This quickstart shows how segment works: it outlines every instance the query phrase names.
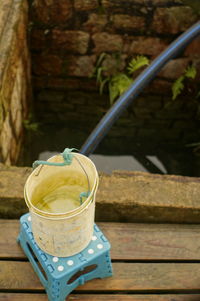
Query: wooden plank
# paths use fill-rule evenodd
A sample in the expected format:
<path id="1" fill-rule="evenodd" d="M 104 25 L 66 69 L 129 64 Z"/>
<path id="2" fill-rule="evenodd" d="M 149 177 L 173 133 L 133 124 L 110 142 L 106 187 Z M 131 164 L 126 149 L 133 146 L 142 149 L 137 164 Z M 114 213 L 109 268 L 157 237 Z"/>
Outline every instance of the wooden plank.
<path id="1" fill-rule="evenodd" d="M 127 260 L 170 260 L 174 261 L 179 260 L 200 260 L 200 225 L 188 225 L 166 224 L 141 224 L 133 223 L 129 224 L 123 223 L 111 223 L 108 225 L 104 223 L 99 225 L 110 241 L 112 246 L 111 254 L 113 259 L 122 260 L 126 259 Z"/>
<path id="2" fill-rule="evenodd" d="M 200 260 L 200 225 L 187 225 L 165 224 L 150 224 L 110 223 L 100 223 L 98 224 L 111 243 L 111 256 L 113 260 L 170 260 L 174 261 L 179 260 Z M 19 220 L 0 220 L 0 258 L 18 258 L 22 259 L 26 257 L 16 242 L 19 231 Z"/>
<path id="3" fill-rule="evenodd" d="M 142 291 L 142 292 L 157 291 L 174 292 L 178 291 L 183 293 L 189 290 L 189 292 L 193 291 L 197 293 L 200 291 L 200 264 L 184 263 L 186 264 L 178 263 L 113 263 L 114 272 L 114 276 L 109 278 L 99 279 L 93 280 L 86 283 L 78 288 L 78 291 L 88 291 L 93 292 L 97 291 L 108 292 L 119 291 L 132 292 L 136 293 Z M 33 290 L 43 291 L 43 288 L 37 276 L 34 272 L 29 262 L 5 261 L 0 261 L 0 290 L 20 290 L 28 291 L 26 290 L 35 291 Z"/>
<path id="4" fill-rule="evenodd" d="M 67 301 L 199 301 L 200 299 L 200 295 L 146 295 L 96 295 L 92 294 L 76 295 L 72 294 L 68 296 Z M 46 294 L 24 294 L 0 293 L 0 301 L 48 301 L 47 296 Z"/>
<path id="5" fill-rule="evenodd" d="M 19 221 L 17 220 L 8 220 L 0 219 L 0 230 L 1 228 L 0 235 L 0 258 L 25 258 L 25 255 L 16 241 L 19 233 Z"/>

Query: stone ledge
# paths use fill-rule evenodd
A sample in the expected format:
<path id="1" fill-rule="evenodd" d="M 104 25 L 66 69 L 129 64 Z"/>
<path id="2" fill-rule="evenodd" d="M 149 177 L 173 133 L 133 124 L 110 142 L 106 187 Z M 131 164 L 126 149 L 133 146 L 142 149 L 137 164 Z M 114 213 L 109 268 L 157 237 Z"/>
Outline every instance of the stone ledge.
<path id="1" fill-rule="evenodd" d="M 139 172 L 115 171 L 111 176 L 105 175 L 101 176 L 100 187 L 97 197 L 97 219 L 103 220 L 116 221 L 131 222 L 135 221 L 139 222 L 143 221 L 152 222 L 195 223 L 199 223 L 200 217 L 200 179 L 196 178 L 170 175 L 162 175 Z"/>
<path id="2" fill-rule="evenodd" d="M 195 178 L 170 175 L 159 175 L 140 172 L 116 171 L 109 175 L 100 173 L 100 186 L 97 194 L 96 207 L 96 221 L 102 221 L 125 222 L 158 222 L 187 223 L 199 223 L 200 219 L 200 178 Z M 0 218 L 17 218 L 24 213 L 28 211 L 23 198 L 23 189 L 26 179 L 31 172 L 31 168 L 7 167 L 1 164 L 0 167 Z"/>

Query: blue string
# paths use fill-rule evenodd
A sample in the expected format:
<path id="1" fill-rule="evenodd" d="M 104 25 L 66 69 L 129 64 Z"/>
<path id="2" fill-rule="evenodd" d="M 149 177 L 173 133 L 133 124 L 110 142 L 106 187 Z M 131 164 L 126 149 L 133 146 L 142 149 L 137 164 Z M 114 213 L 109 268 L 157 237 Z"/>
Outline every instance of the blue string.
<path id="1" fill-rule="evenodd" d="M 74 150 L 79 151 L 75 148 L 65 148 L 65 150 L 61 154 L 63 157 L 63 162 L 51 162 L 47 161 L 39 160 L 34 161 L 32 167 L 33 165 L 33 169 L 34 169 L 40 165 L 57 166 L 62 166 L 71 165 L 73 158 L 74 155 L 71 152 Z M 85 198 L 89 197 L 90 193 L 89 190 L 88 192 L 84 192 L 80 193 L 80 199 L 79 197 L 80 204 L 81 206 L 83 202 L 83 198 Z"/>
<path id="2" fill-rule="evenodd" d="M 63 162 L 52 162 L 40 160 L 35 160 L 37 161 L 33 162 L 33 168 L 34 170 L 37 166 L 41 165 L 58 166 L 62 166 L 71 165 L 72 161 L 74 155 L 71 152 L 74 150 L 78 151 L 76 150 L 78 149 L 73 148 L 69 149 L 71 148 L 66 148 L 61 154 L 63 157 Z"/>
<path id="3" fill-rule="evenodd" d="M 90 191 L 86 192 L 84 192 L 80 193 L 80 204 L 81 206 L 83 202 L 83 198 L 85 198 L 89 197 L 90 193 Z"/>

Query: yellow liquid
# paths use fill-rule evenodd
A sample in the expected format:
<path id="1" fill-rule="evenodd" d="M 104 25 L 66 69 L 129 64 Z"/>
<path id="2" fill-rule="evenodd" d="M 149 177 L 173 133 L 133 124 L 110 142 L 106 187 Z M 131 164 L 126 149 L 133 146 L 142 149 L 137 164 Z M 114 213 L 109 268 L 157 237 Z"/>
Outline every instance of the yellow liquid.
<path id="1" fill-rule="evenodd" d="M 73 210 L 77 208 L 81 205 L 80 200 L 80 193 L 85 192 L 88 190 L 86 183 L 83 183 L 82 179 L 75 178 L 75 179 L 69 178 L 71 179 L 58 179 L 52 180 L 52 178 L 47 180 L 40 184 L 33 195 L 32 204 L 40 210 L 50 213 L 64 213 Z"/>

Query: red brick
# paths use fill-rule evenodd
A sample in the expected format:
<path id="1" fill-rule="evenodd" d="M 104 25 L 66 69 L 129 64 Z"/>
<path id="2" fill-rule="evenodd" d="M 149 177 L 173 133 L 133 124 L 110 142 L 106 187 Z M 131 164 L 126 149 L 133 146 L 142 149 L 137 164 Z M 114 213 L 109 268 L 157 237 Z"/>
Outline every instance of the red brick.
<path id="1" fill-rule="evenodd" d="M 37 20 L 38 21 L 45 24 L 52 24 L 56 23 L 57 24 L 61 24 L 65 23 L 72 17 L 73 9 L 71 0 L 54 0 L 50 1 L 46 0 L 34 0 L 32 6 L 33 15 Z"/>
<path id="2" fill-rule="evenodd" d="M 94 70 L 94 63 L 96 59 L 96 56 L 69 56 L 67 59 L 66 75 L 70 76 L 87 77 L 91 76 Z"/>
<path id="3" fill-rule="evenodd" d="M 164 41 L 158 38 L 150 37 L 140 37 L 138 38 L 134 38 L 133 42 L 131 44 L 129 52 L 135 54 L 142 54 L 147 55 L 156 56 L 162 52 L 167 46 L 167 43 Z"/>
<path id="4" fill-rule="evenodd" d="M 152 0 L 102 0 L 102 6 L 106 9 L 114 9 L 116 8 L 121 10 L 119 11 L 126 10 L 128 6 L 129 8 L 135 5 L 136 4 L 144 5 L 151 4 Z"/>
<path id="5" fill-rule="evenodd" d="M 92 13 L 91 15 L 90 13 L 88 20 L 83 24 L 83 28 L 88 31 L 92 33 L 94 33 L 103 31 L 103 30 L 108 22 L 108 16 L 106 15 Z"/>
<path id="6" fill-rule="evenodd" d="M 58 57 L 58 56 L 51 54 L 43 54 L 41 55 L 33 55 L 32 58 L 32 64 L 33 72 L 38 75 L 60 75 L 62 70 L 62 63 L 61 58 Z"/>
<path id="7" fill-rule="evenodd" d="M 32 4 L 31 11 L 33 18 L 40 22 L 47 24 L 49 23 L 49 18 L 50 20 L 49 13 L 47 6 L 44 1 L 34 0 Z"/>
<path id="8" fill-rule="evenodd" d="M 115 57 L 111 55 L 107 55 L 104 60 L 103 59 L 102 65 L 105 69 L 104 74 L 105 76 L 109 76 L 115 74 L 116 74 L 116 72 L 122 71 L 124 70 L 126 66 L 126 62 L 127 56 L 126 54 L 122 54 L 121 56 L 120 54 L 120 60 L 115 58 Z"/>
<path id="9" fill-rule="evenodd" d="M 200 37 L 198 37 L 189 44 L 185 51 L 185 55 L 191 56 L 195 56 L 199 57 L 200 55 Z"/>
<path id="10" fill-rule="evenodd" d="M 180 32 L 184 31 L 190 27 L 197 19 L 196 15 L 195 14 L 192 9 L 192 8 L 184 6 L 180 7 L 158 8 L 156 10 L 153 21 L 152 28 L 155 31 L 159 33 L 176 34 Z"/>
<path id="11" fill-rule="evenodd" d="M 30 45 L 31 49 L 38 50 L 43 49 L 47 47 L 46 42 L 46 37 L 47 31 L 38 29 L 34 29 L 31 31 L 31 35 L 30 39 L 31 41 Z"/>
<path id="12" fill-rule="evenodd" d="M 167 64 L 162 70 L 159 74 L 160 77 L 162 77 L 170 79 L 176 79 L 183 74 L 183 73 L 185 69 L 188 65 L 189 61 L 189 59 L 185 58 L 180 58 L 178 59 L 172 60 L 167 63 Z"/>
<path id="13" fill-rule="evenodd" d="M 168 0 L 154 0 L 152 1 L 153 5 L 157 5 L 155 6 L 160 5 L 168 5 L 171 1 L 172 3 L 172 1 Z M 173 0 L 173 2 L 173 4 L 183 4 L 183 1 L 181 0 Z"/>
<path id="14" fill-rule="evenodd" d="M 101 32 L 103 33 L 97 33 L 92 36 L 92 38 L 94 42 L 95 45 L 94 52 L 98 53 L 105 52 L 110 52 L 121 51 L 123 46 L 123 41 L 121 36 L 119 35 L 109 34 L 105 32 Z"/>
<path id="15" fill-rule="evenodd" d="M 151 93 L 155 94 L 159 94 L 163 95 L 164 94 L 171 95 L 171 88 L 172 84 L 168 81 L 163 79 L 155 78 L 144 90 L 144 92 L 149 94 Z"/>
<path id="16" fill-rule="evenodd" d="M 84 11 L 96 9 L 99 7 L 98 1 L 96 0 L 74 0 L 74 5 L 76 10 Z"/>
<path id="17" fill-rule="evenodd" d="M 57 49 L 61 48 L 66 50 L 70 52 L 81 54 L 85 54 L 87 51 L 89 39 L 89 34 L 85 32 L 79 31 L 63 31 L 58 29 L 54 29 L 52 33 L 52 47 Z"/>
<path id="18" fill-rule="evenodd" d="M 60 77 L 49 76 L 48 78 L 44 76 L 34 76 L 32 77 L 33 81 L 33 85 L 35 90 L 47 89 L 47 88 L 51 89 L 60 90 L 68 90 L 66 91 L 73 90 L 80 91 L 85 91 L 89 92 L 94 91 L 98 92 L 99 88 L 96 82 L 96 79 L 92 78 L 84 78 L 86 79 L 80 78 L 75 78 L 62 77 L 64 76 Z"/>
<path id="19" fill-rule="evenodd" d="M 135 30 L 139 31 L 144 30 L 145 26 L 145 21 L 144 17 L 137 16 L 133 16 L 122 14 L 117 14 L 113 16 L 112 17 L 113 26 L 117 29 L 130 30 Z"/>

